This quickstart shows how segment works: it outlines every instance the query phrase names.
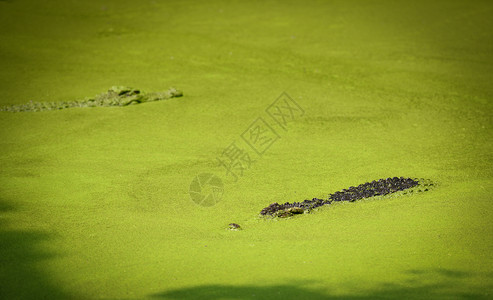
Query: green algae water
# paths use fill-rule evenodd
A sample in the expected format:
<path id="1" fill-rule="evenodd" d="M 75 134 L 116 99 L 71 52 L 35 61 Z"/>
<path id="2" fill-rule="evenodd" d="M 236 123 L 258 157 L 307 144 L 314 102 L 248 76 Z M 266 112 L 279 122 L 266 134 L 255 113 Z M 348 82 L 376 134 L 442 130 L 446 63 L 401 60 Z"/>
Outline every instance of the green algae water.
<path id="1" fill-rule="evenodd" d="M 492 115 L 493 33 L 492 4 L 488 1 L 207 1 L 8 1 L 0 1 L 0 107 L 42 102 L 69 102 L 94 96 L 113 86 L 129 86 L 156 93 L 175 86 L 183 92 L 183 97 L 128 106 L 77 108 L 26 113 L 0 112 L 0 298 L 5 299 L 401 299 L 491 298 L 493 291 Z M 351 203 L 342 202 L 320 207 L 308 214 L 268 219 L 259 217 L 260 210 L 272 203 L 299 202 L 313 198 L 326 199 L 329 194 L 377 179 L 397 176 L 431 179 L 436 185 L 431 191 L 372 197 Z"/>

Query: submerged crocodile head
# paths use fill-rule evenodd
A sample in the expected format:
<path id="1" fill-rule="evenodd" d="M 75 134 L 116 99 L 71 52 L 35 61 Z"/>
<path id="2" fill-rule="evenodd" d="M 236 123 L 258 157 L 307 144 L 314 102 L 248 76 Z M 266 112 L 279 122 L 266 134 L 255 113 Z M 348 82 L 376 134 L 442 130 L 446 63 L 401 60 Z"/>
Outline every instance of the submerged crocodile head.
<path id="1" fill-rule="evenodd" d="M 108 90 L 107 94 L 116 94 L 117 96 L 121 96 L 125 95 L 126 96 L 130 96 L 140 94 L 140 90 L 134 89 L 129 87 L 121 86 L 113 86 Z"/>
<path id="2" fill-rule="evenodd" d="M 128 87 L 122 86 L 114 86 L 105 93 L 98 96 L 103 101 L 111 103 L 110 106 L 118 105 L 119 106 L 124 106 L 141 103 L 148 102 L 163 100 L 175 97 L 180 97 L 184 95 L 181 91 L 174 88 L 171 88 L 165 92 L 143 93 L 139 90 Z"/>

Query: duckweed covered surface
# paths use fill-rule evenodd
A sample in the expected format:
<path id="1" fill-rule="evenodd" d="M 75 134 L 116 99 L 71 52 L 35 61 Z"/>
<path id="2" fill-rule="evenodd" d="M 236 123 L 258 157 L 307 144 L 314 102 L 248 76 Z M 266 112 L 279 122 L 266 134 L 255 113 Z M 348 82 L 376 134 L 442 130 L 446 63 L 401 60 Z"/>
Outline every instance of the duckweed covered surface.
<path id="1" fill-rule="evenodd" d="M 493 292 L 492 129 L 493 32 L 492 5 L 489 1 L 242 1 L 9 1 L 0 1 L 0 106 L 34 102 L 72 101 L 95 95 L 114 85 L 133 86 L 148 91 L 162 91 L 173 85 L 184 92 L 181 98 L 132 106 L 18 113 L 0 112 L 0 263 L 0 298 L 147 299 L 266 299 L 489 298 Z M 352 203 L 338 203 L 292 218 L 264 220 L 258 217 L 259 210 L 273 202 L 284 203 L 326 197 L 330 193 L 376 179 L 400 176 L 432 179 L 438 187 L 425 193 L 370 198 Z M 189 198 L 190 181 L 202 173 L 216 174 L 224 183 L 223 195 L 211 207 L 199 206 Z M 245 131 L 259 118 L 272 126 L 274 141 L 260 156 L 245 143 Z M 287 124 L 276 123 L 266 110 L 285 91 L 305 112 Z M 235 178 L 220 162 L 235 144 L 252 158 Z M 229 230 L 229 223 L 239 224 L 243 230 Z"/>

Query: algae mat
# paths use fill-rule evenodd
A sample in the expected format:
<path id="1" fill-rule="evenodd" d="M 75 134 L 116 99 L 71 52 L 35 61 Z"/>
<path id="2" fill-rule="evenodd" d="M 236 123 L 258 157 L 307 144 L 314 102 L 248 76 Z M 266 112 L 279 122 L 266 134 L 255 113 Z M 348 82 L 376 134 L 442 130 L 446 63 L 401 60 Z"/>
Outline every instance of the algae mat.
<path id="1" fill-rule="evenodd" d="M 492 182 L 492 116 L 493 26 L 491 1 L 222 1 L 0 1 L 0 106 L 39 102 L 64 102 L 94 96 L 115 85 L 138 87 L 146 91 L 163 91 L 172 86 L 183 91 L 183 97 L 131 106 L 78 108 L 30 113 L 0 112 L 0 192 L 0 298 L 11 299 L 251 299 L 490 298 L 493 291 Z M 437 187 L 424 193 L 371 198 L 351 203 L 332 204 L 305 215 L 267 220 L 258 217 L 260 210 L 273 202 L 298 202 L 315 197 L 324 199 L 333 192 L 369 181 L 396 176 L 431 179 Z M 230 223 L 240 224 L 242 230 L 228 230 Z"/>

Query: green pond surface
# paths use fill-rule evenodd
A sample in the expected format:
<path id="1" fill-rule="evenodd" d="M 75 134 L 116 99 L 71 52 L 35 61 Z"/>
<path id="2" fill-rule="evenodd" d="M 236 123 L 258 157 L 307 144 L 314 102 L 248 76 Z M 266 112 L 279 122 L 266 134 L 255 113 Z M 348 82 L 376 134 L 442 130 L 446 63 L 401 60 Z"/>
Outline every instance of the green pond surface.
<path id="1" fill-rule="evenodd" d="M 393 1 L 389 0 L 277 1 L 36 1 L 0 0 L 0 105 L 17 105 L 33 101 L 72 101 L 99 94 L 118 84 L 154 93 L 174 87 L 183 91 L 183 97 L 124 107 L 75 108 L 40 112 L 0 112 L 0 299 L 415 299 L 472 299 L 493 297 L 493 138 L 493 3 L 489 1 Z M 281 219 L 261 219 L 258 212 L 271 203 L 301 201 L 381 178 L 398 176 L 431 179 L 437 186 L 428 192 L 379 197 L 321 207 L 312 213 Z M 192 183 L 198 174 L 214 174 L 217 187 L 202 181 L 201 191 Z M 238 223 L 242 230 L 229 230 L 229 223 Z"/>

